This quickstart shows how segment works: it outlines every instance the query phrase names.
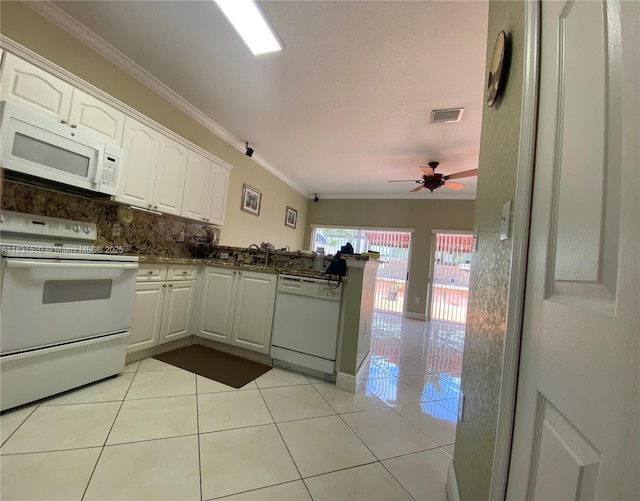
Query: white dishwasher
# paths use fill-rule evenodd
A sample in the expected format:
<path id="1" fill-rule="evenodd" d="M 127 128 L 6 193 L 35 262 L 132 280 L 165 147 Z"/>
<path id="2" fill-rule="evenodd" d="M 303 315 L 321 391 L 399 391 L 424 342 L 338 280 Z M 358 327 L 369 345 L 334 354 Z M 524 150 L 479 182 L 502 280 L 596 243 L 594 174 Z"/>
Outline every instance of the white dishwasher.
<path id="1" fill-rule="evenodd" d="M 270 354 L 275 365 L 298 370 L 332 380 L 334 379 L 342 286 L 326 280 L 287 275 L 280 275 L 278 281 Z"/>

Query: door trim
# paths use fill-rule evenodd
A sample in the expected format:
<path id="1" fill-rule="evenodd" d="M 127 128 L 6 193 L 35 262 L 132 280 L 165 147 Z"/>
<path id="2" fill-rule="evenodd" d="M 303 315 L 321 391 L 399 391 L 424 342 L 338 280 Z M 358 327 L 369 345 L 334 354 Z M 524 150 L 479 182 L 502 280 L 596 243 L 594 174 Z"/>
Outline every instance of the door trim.
<path id="1" fill-rule="evenodd" d="M 506 333 L 503 355 L 498 417 L 489 499 L 505 499 L 512 445 L 521 339 L 523 322 L 526 270 L 528 251 L 537 123 L 540 34 L 540 0 L 525 2 L 525 33 L 523 89 L 517 174 L 512 237 L 513 241 L 510 275 Z"/>
<path id="2" fill-rule="evenodd" d="M 474 230 L 461 230 L 449 229 L 447 230 L 431 229 L 431 239 L 429 259 L 429 266 L 427 282 L 426 310 L 423 320 L 431 321 L 431 312 L 433 296 L 433 283 L 435 271 L 435 255 L 437 251 L 437 234 L 451 234 L 470 235 L 474 235 Z"/>

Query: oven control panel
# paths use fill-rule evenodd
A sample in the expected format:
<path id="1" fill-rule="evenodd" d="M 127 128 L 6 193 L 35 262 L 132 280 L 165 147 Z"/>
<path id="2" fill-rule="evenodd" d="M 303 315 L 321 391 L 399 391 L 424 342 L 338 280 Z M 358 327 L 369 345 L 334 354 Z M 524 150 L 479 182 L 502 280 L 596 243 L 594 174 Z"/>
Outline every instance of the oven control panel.
<path id="1" fill-rule="evenodd" d="M 21 213 L 10 211 L 2 211 L 0 218 L 0 235 L 11 235 L 20 237 L 31 238 L 39 237 L 54 240 L 59 239 L 90 243 L 97 239 L 97 228 L 96 224 L 82 221 L 78 221 Z"/>

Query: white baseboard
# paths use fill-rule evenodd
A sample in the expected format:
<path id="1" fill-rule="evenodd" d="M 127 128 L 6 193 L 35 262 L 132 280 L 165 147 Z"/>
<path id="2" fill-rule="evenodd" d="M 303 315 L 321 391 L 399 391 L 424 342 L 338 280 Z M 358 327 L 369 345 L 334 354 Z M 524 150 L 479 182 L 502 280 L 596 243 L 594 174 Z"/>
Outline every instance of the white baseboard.
<path id="1" fill-rule="evenodd" d="M 370 357 L 370 351 L 363 361 L 355 376 L 346 373 L 338 372 L 336 378 L 336 388 L 343 391 L 355 394 L 357 389 L 363 381 L 365 374 L 368 369 Z"/>
<path id="2" fill-rule="evenodd" d="M 422 320 L 426 321 L 426 314 L 425 314 L 410 312 L 406 311 L 408 312 L 405 312 L 405 317 L 413 319 Z"/>
<path id="3" fill-rule="evenodd" d="M 451 461 L 448 468 L 446 484 L 446 489 L 448 501 L 460 501 L 460 495 L 454 466 L 453 461 Z"/>
<path id="4" fill-rule="evenodd" d="M 272 365 L 272 359 L 268 354 L 264 354 L 219 342 L 197 336 L 193 336 L 193 344 L 197 344 L 236 356 L 257 362 L 269 365 Z"/>
<path id="5" fill-rule="evenodd" d="M 351 393 L 356 393 L 357 383 L 356 376 L 348 374 L 342 372 L 338 372 L 336 378 L 336 388 L 343 391 Z"/>
<path id="6" fill-rule="evenodd" d="M 126 355 L 125 363 L 128 364 L 152 357 L 156 355 L 191 345 L 192 343 L 192 336 L 188 336 L 188 337 L 162 344 L 149 348 L 133 352 Z"/>

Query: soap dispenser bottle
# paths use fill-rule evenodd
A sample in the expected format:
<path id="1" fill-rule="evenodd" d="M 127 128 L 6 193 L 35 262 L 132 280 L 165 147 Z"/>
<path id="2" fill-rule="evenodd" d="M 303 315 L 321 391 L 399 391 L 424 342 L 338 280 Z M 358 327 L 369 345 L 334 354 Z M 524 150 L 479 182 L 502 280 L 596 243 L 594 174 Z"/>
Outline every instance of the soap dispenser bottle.
<path id="1" fill-rule="evenodd" d="M 320 271 L 324 271 L 324 248 L 320 247 L 321 248 L 318 248 L 316 252 L 316 256 L 313 265 L 313 269 L 316 270 Z"/>

